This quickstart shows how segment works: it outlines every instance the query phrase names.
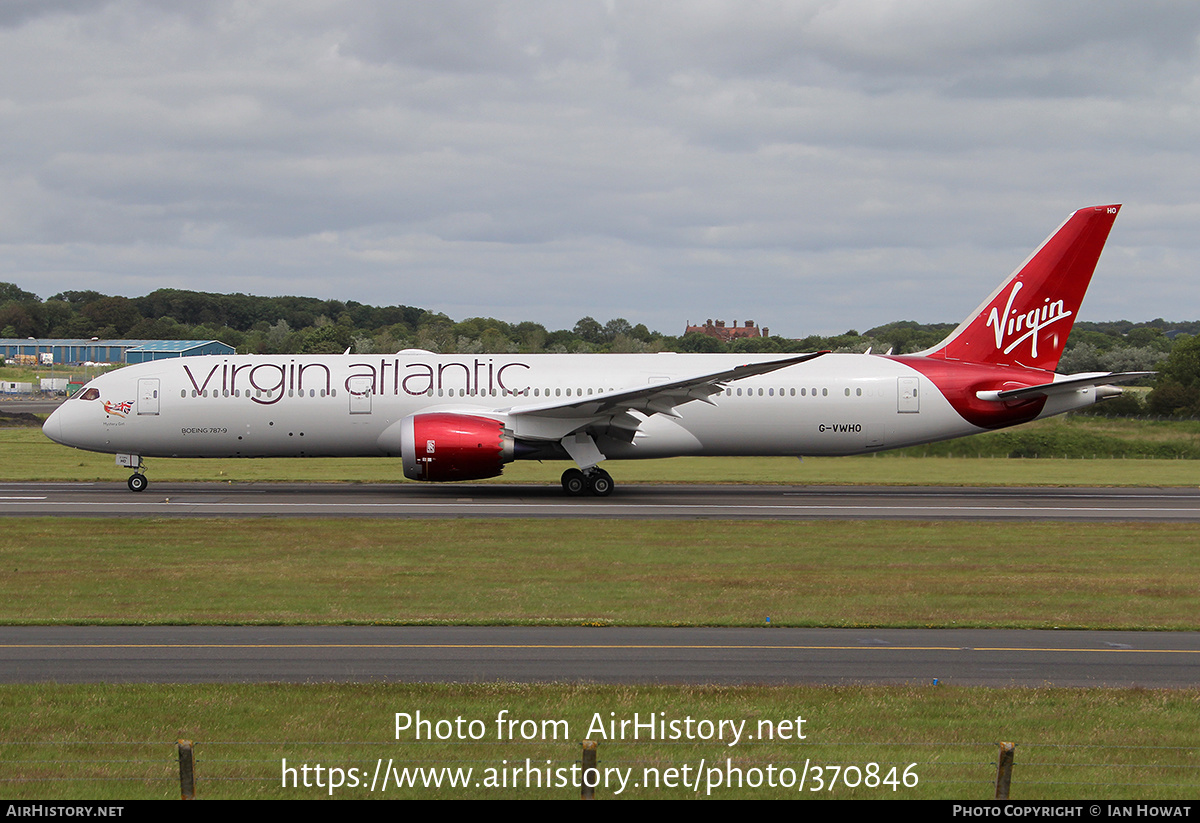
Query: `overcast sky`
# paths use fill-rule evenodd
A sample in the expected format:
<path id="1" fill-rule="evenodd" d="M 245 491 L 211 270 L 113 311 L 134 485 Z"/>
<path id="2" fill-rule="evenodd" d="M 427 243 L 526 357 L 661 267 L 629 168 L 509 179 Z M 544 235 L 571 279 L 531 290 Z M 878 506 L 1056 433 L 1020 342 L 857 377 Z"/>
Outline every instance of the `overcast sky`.
<path id="1" fill-rule="evenodd" d="M 754 320 L 787 337 L 868 328 L 894 319 L 958 322 L 1077 207 L 1124 203 L 1080 317 L 1087 320 L 1200 319 L 1200 2 L 894 0 L 431 2 L 300 0 L 6 0 L 0 4 L 0 278 L 45 297 L 70 288 L 137 296 L 161 287 L 271 295 L 292 294 L 424 307 L 459 320 L 480 314 L 570 328 L 581 317 L 620 318 L 678 335 L 688 320 Z"/>

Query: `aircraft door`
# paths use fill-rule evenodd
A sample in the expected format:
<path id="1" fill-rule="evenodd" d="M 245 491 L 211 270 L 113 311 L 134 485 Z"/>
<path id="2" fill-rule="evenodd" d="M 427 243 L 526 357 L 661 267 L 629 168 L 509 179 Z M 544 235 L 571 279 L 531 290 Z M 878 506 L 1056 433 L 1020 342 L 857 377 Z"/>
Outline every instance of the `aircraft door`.
<path id="1" fill-rule="evenodd" d="M 919 413 L 919 377 L 898 377 L 898 413 Z"/>
<path id="2" fill-rule="evenodd" d="M 349 394 L 349 414 L 370 414 L 372 410 L 372 402 L 371 398 L 373 386 L 373 378 L 365 376 L 350 377 L 348 384 Z"/>
<path id="3" fill-rule="evenodd" d="M 143 378 L 138 380 L 138 399 L 137 412 L 138 416 L 147 415 L 157 416 L 159 412 L 159 378 Z"/>

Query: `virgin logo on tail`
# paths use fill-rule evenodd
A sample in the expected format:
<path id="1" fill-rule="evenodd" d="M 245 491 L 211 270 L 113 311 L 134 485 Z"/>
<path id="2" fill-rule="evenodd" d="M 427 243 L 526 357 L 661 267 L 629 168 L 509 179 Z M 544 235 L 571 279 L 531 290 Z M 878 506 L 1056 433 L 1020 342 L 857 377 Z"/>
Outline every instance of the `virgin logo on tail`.
<path id="1" fill-rule="evenodd" d="M 991 308 L 985 325 L 994 329 L 996 349 L 1008 355 L 1025 340 L 1031 340 L 1030 357 L 1038 358 L 1038 333 L 1044 328 L 1052 323 L 1072 317 L 1074 313 L 1065 309 L 1064 301 L 1045 298 L 1043 306 L 1034 308 L 1024 313 L 1012 308 L 1018 293 L 1023 288 L 1023 282 L 1014 282 L 1002 316 L 995 306 Z M 1025 330 L 1023 334 L 1005 345 L 1006 338 Z"/>
<path id="2" fill-rule="evenodd" d="M 1056 367 L 1119 207 L 1113 205 L 1082 209 L 1075 212 L 983 303 L 939 345 L 920 354 L 948 360 L 959 360 L 989 365 L 1014 366 L 1052 371 Z"/>

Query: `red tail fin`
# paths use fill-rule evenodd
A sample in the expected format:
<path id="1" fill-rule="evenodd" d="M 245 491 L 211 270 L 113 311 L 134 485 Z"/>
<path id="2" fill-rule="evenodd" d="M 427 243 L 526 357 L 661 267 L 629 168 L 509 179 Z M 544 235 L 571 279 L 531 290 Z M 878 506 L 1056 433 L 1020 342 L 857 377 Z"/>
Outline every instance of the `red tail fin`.
<path id="1" fill-rule="evenodd" d="M 970 316 L 941 343 L 923 354 L 932 357 L 985 364 L 1019 366 L 1053 371 L 1057 365 L 1101 252 L 1120 206 L 1108 205 L 1081 209 L 1075 212 Z"/>

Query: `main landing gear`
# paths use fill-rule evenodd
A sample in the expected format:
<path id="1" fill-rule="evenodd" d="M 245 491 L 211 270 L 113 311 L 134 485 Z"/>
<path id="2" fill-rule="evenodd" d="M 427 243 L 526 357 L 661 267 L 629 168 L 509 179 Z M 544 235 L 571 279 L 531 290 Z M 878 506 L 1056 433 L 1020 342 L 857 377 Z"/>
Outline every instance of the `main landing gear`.
<path id="1" fill-rule="evenodd" d="M 610 475 L 605 470 L 594 467 L 585 471 L 574 468 L 566 470 L 563 474 L 561 480 L 564 491 L 570 496 L 580 496 L 588 491 L 597 496 L 607 496 L 611 494 L 614 488 L 614 482 Z"/>

